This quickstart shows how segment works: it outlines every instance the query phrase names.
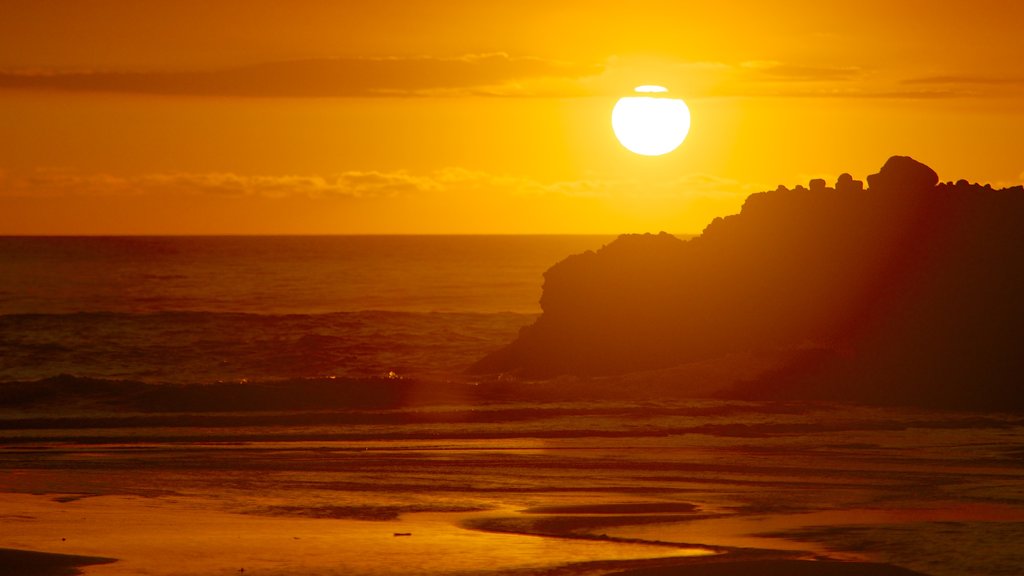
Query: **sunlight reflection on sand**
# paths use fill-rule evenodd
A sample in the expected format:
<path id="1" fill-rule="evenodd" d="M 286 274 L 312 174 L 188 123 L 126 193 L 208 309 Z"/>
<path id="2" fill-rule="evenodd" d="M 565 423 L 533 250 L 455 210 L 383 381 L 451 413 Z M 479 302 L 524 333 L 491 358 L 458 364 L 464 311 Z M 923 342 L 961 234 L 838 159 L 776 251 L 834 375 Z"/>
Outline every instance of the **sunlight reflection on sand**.
<path id="1" fill-rule="evenodd" d="M 350 413 L 314 414 L 310 425 L 209 426 L 9 429 L 0 434 L 0 548 L 119 559 L 118 563 L 85 567 L 86 575 L 178 574 L 270 575 L 549 573 L 587 575 L 676 564 L 778 562 L 813 557 L 890 563 L 934 576 L 992 573 L 1020 564 L 1016 555 L 1024 513 L 1020 490 L 1020 419 L 852 407 L 727 404 L 699 405 L 582 404 L 565 406 L 446 409 L 412 416 L 403 411 L 359 413 L 375 423 L 359 425 Z"/>
<path id="2" fill-rule="evenodd" d="M 17 528 L 4 535 L 0 546 L 14 548 L 119 558 L 117 563 L 87 568 L 84 573 L 97 576 L 141 575 L 232 574 L 243 568 L 250 574 L 427 574 L 535 567 L 595 559 L 622 559 L 691 556 L 712 553 L 706 550 L 491 533 L 458 528 L 459 521 L 482 513 L 412 513 L 393 521 L 261 517 L 230 513 L 206 508 L 201 500 L 185 498 L 144 498 L 129 496 L 99 496 L 62 503 L 54 502 L 54 496 L 3 494 L 3 507 L 8 525 Z M 394 533 L 412 533 L 407 537 L 396 537 Z"/>

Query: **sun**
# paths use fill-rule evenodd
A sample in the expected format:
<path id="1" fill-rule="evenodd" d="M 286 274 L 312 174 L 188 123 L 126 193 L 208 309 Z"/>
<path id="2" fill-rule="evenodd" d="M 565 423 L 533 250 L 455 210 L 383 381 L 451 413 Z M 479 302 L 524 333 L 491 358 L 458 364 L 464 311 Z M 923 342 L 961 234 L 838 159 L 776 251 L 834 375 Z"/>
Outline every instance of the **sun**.
<path id="1" fill-rule="evenodd" d="M 618 100 L 612 111 L 612 128 L 619 142 L 630 151 L 645 156 L 659 156 L 671 152 L 680 146 L 686 137 L 690 126 L 690 111 L 682 99 L 668 97 L 666 88 L 659 86 L 639 86 L 634 91 L 643 96 L 627 96 Z"/>

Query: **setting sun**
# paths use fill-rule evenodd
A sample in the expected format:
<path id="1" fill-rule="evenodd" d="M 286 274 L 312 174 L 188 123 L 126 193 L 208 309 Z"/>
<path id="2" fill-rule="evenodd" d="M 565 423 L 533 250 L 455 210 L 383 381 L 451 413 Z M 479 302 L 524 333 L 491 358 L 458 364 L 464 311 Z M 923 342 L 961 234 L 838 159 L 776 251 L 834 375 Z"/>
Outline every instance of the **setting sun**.
<path id="1" fill-rule="evenodd" d="M 666 96 L 668 91 L 665 87 L 644 85 L 636 88 L 635 92 L 642 96 L 630 96 L 619 99 L 612 112 L 612 124 L 613 130 L 620 143 L 631 152 L 647 156 L 660 156 L 675 150 L 685 139 L 690 127 L 690 112 L 683 100 Z"/>

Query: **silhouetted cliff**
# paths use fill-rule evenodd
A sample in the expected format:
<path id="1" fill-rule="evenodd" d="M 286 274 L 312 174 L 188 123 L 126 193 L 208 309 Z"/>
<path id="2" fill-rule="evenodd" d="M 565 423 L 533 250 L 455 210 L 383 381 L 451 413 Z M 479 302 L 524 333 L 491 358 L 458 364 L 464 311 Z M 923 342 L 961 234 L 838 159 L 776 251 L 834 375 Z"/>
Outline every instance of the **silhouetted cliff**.
<path id="1" fill-rule="evenodd" d="M 845 173 L 831 189 L 821 179 L 804 186 L 750 195 L 739 214 L 715 219 L 700 236 L 685 242 L 667 234 L 623 236 L 598 251 L 571 256 L 545 272 L 541 317 L 512 343 L 477 363 L 479 372 L 513 372 L 529 376 L 616 374 L 669 367 L 738 353 L 770 353 L 784 359 L 758 377 L 735 383 L 728 394 L 749 398 L 811 398 L 968 407 L 1024 408 L 1024 350 L 1024 188 L 997 189 L 964 182 L 939 184 L 936 172 L 908 157 L 892 157 L 864 186 Z"/>

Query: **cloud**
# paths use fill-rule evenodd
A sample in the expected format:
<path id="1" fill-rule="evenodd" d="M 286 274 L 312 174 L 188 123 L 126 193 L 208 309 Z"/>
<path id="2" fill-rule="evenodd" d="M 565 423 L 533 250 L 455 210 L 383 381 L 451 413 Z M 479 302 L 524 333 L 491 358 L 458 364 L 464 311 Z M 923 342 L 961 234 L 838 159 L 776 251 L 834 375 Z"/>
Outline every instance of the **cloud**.
<path id="1" fill-rule="evenodd" d="M 763 187 L 753 184 L 745 184 L 733 179 L 725 178 L 710 174 L 702 173 L 694 173 L 666 181 L 661 187 L 664 191 L 668 191 L 677 196 L 681 195 L 719 198 L 724 197 L 734 197 L 738 195 L 747 195 L 754 192 L 761 191 Z"/>
<path id="2" fill-rule="evenodd" d="M 446 94 L 499 94 L 518 83 L 539 80 L 573 80 L 600 73 L 602 67 L 529 57 L 514 57 L 501 52 L 453 57 L 371 57 L 299 60 L 274 62 L 218 70 L 185 72 L 91 71 L 84 72 L 34 71 L 0 72 L 0 88 L 47 90 L 70 92 L 102 92 L 171 95 L 265 97 L 332 97 L 411 96 Z"/>
<path id="3" fill-rule="evenodd" d="M 821 66 L 795 61 L 748 61 L 736 63 L 717 61 L 684 61 L 630 57 L 614 57 L 609 59 L 602 74 L 579 79 L 576 84 L 586 87 L 586 93 L 592 95 L 620 95 L 639 84 L 650 83 L 666 85 L 683 98 L 752 97 L 818 98 L 931 99 L 971 96 L 977 93 L 956 86 L 940 85 L 906 85 L 895 72 L 872 69 L 851 65 Z"/>
<path id="4" fill-rule="evenodd" d="M 779 96 L 793 98 L 841 98 L 864 99 L 894 99 L 929 100 L 959 98 L 979 95 L 978 93 L 949 89 L 929 89 L 907 90 L 892 89 L 884 87 L 849 87 L 843 88 L 823 87 L 816 89 L 792 90 L 779 90 L 772 92 L 763 92 L 757 95 L 766 96 Z"/>
<path id="5" fill-rule="evenodd" d="M 459 168 L 447 168 L 419 174 L 404 171 L 350 171 L 328 176 L 318 175 L 248 175 L 226 172 L 196 173 L 160 173 L 136 175 L 84 174 L 58 170 L 41 170 L 19 175 L 0 172 L 0 197 L 89 197 L 93 198 L 196 195 L 210 197 L 282 199 L 288 198 L 365 200 L 385 198 L 434 196 L 439 198 L 466 193 L 511 196 L 586 198 L 673 198 L 698 197 L 721 198 L 747 194 L 757 190 L 736 181 L 706 174 L 692 174 L 655 182 L 632 180 L 593 178 L 547 181 L 520 176 L 496 174 Z"/>
<path id="6" fill-rule="evenodd" d="M 952 74 L 948 75 L 939 75 L 911 78 L 903 81 L 904 84 L 945 85 L 983 85 L 987 86 L 1010 85 L 1024 85 L 1024 77 L 1004 77 L 973 75 L 961 75 Z"/>
<path id="7" fill-rule="evenodd" d="M 686 61 L 660 58 L 611 56 L 602 63 L 575 63 L 544 58 L 512 56 L 501 52 L 450 57 L 421 56 L 405 57 L 361 57 L 280 61 L 217 70 L 164 72 L 126 71 L 74 71 L 40 70 L 0 71 L 0 89 L 44 90 L 73 93 L 92 92 L 186 96 L 316 98 L 485 96 L 491 97 L 617 97 L 630 92 L 634 86 L 653 83 L 665 85 L 684 98 L 711 97 L 881 98 L 926 99 L 983 96 L 1024 87 L 1024 77 L 999 77 L 956 75 L 903 78 L 893 71 L 881 71 L 850 65 L 822 65 L 796 61 L 748 61 L 736 63 L 713 61 Z"/>
<path id="8" fill-rule="evenodd" d="M 941 91 L 958 96 L 977 97 L 1020 97 L 1024 92 L 1024 76 L 999 76 L 964 73 L 945 74 L 915 77 L 902 80 L 902 84 L 915 90 Z"/>
<path id="9" fill-rule="evenodd" d="M 788 81 L 845 81 L 859 79 L 863 74 L 863 70 L 854 66 L 838 67 L 812 66 L 774 61 L 749 61 L 741 64 L 740 68 L 752 79 L 764 79 Z"/>
<path id="10" fill-rule="evenodd" d="M 200 174 L 178 173 L 148 175 L 125 180 L 123 188 L 146 190 L 151 193 L 178 193 L 243 197 L 283 198 L 301 196 L 315 199 L 324 198 L 358 198 L 389 197 L 436 190 L 438 185 L 430 178 L 414 176 L 402 171 L 388 173 L 373 171 L 352 171 L 329 177 L 314 175 L 241 175 L 233 173 L 212 173 Z"/>
<path id="11" fill-rule="evenodd" d="M 441 182 L 429 176 L 416 176 L 405 172 L 351 171 L 332 176 L 308 175 L 244 175 L 227 172 L 197 173 L 160 173 L 137 175 L 83 174 L 57 170 L 38 170 L 28 174 L 18 176 L 0 173 L 0 196 L 38 196 L 121 197 L 129 196 L 198 195 L 228 197 L 254 197 L 273 198 L 304 197 L 316 199 L 323 198 L 366 198 L 404 195 L 440 190 Z"/>
<path id="12" fill-rule="evenodd" d="M 799 98 L 897 99 L 928 100 L 1016 95 L 1024 88 L 1024 76 L 998 77 L 965 74 L 907 78 L 904 71 L 894 69 L 868 68 L 851 64 L 823 65 L 797 61 L 746 61 L 737 63 L 718 61 L 679 61 L 610 57 L 602 74 L 580 79 L 577 83 L 587 87 L 591 94 L 617 95 L 640 83 L 663 83 L 684 98 L 748 97 Z"/>

